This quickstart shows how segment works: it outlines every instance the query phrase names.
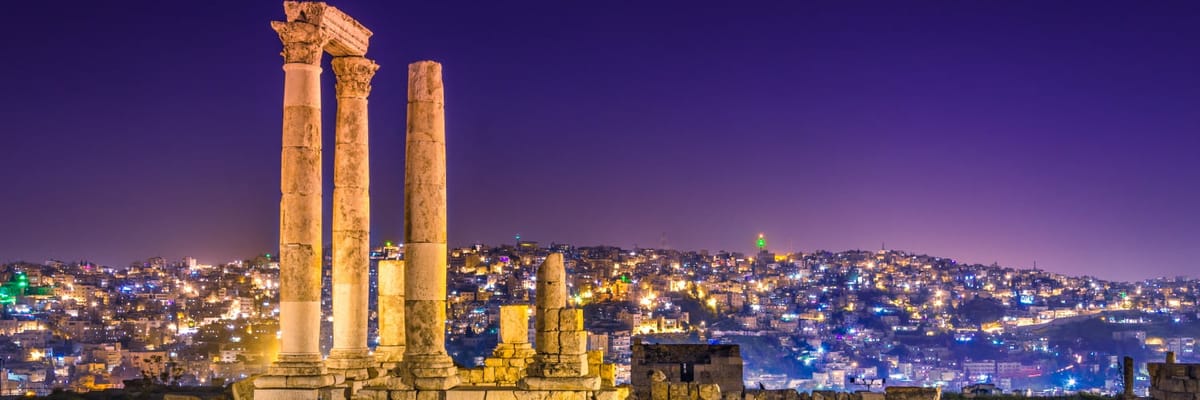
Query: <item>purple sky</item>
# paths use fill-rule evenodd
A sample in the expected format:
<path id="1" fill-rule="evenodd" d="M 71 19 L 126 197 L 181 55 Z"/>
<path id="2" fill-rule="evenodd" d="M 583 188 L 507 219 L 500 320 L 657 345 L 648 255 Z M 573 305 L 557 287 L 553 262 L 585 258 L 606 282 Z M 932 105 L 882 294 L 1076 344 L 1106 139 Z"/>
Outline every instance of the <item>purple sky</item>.
<path id="1" fill-rule="evenodd" d="M 997 1 L 937 2 L 690 2 L 416 2 L 355 0 L 333 2 L 376 32 L 368 56 L 381 63 L 371 98 L 373 232 L 375 241 L 401 240 L 406 63 L 424 58 L 443 62 L 447 89 L 451 244 L 511 242 L 513 233 L 537 241 L 657 247 L 664 233 L 671 248 L 751 251 L 755 234 L 764 232 L 774 250 L 891 248 L 1012 266 L 1122 279 L 1195 274 L 1200 231 L 1200 2 Z M 218 262 L 276 249 L 282 82 L 280 44 L 268 21 L 284 18 L 275 1 L 175 2 L 24 2 L 9 5 L 2 43 L 0 114 L 0 260 L 87 259 L 116 266 L 155 255 Z M 332 158 L 333 75 L 326 67 L 326 175 Z"/>

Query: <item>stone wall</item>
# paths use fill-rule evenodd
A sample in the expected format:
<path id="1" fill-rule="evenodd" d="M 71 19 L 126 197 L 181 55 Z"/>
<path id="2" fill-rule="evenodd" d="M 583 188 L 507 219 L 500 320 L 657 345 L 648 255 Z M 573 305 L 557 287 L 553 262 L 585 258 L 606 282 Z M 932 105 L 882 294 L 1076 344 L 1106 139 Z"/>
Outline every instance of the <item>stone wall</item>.
<path id="1" fill-rule="evenodd" d="M 885 389 L 885 400 L 940 400 L 941 396 L 941 388 L 907 387 L 894 386 L 896 387 L 889 387 Z"/>
<path id="2" fill-rule="evenodd" d="M 722 395 L 719 386 L 715 384 L 687 383 L 678 383 L 663 381 L 651 382 L 649 400 L 722 400 Z"/>
<path id="3" fill-rule="evenodd" d="M 735 393 L 728 394 L 726 398 L 730 399 L 755 400 L 808 400 L 812 398 L 806 393 L 801 393 L 795 390 L 789 389 L 782 389 L 778 390 L 747 390 L 739 396 Z"/>
<path id="4" fill-rule="evenodd" d="M 532 353 L 521 357 L 491 357 L 485 358 L 483 367 L 469 369 L 461 367 L 458 372 L 460 380 L 463 385 L 478 386 L 512 386 L 526 375 L 526 368 L 532 361 Z"/>
<path id="5" fill-rule="evenodd" d="M 654 375 L 661 374 L 664 381 L 678 383 L 717 384 L 725 394 L 740 393 L 743 389 L 743 362 L 738 345 L 674 344 L 644 344 L 635 339 L 632 349 L 631 383 L 636 393 L 643 397 L 651 388 L 651 383 L 655 380 Z M 685 363 L 692 368 L 691 382 L 684 382 L 682 367 Z"/>
<path id="6" fill-rule="evenodd" d="M 615 381 L 616 365 L 603 362 L 604 354 L 604 350 L 587 351 L 588 364 L 590 373 L 600 377 L 602 387 L 615 387 Z"/>
<path id="7" fill-rule="evenodd" d="M 1200 364 L 1158 363 L 1148 363 L 1147 368 L 1150 376 L 1151 386 L 1149 391 L 1150 397 L 1156 400 L 1193 400 L 1200 399 Z"/>
<path id="8" fill-rule="evenodd" d="M 512 386 L 522 378 L 526 376 L 526 369 L 533 361 L 532 352 L 524 353 L 519 350 L 506 349 L 502 343 L 494 352 L 492 357 L 485 358 L 484 366 L 470 369 L 460 368 L 458 372 L 461 384 L 471 386 Z M 590 373 L 600 376 L 602 387 L 615 387 L 615 365 L 603 363 L 603 351 L 589 351 L 587 355 Z"/>

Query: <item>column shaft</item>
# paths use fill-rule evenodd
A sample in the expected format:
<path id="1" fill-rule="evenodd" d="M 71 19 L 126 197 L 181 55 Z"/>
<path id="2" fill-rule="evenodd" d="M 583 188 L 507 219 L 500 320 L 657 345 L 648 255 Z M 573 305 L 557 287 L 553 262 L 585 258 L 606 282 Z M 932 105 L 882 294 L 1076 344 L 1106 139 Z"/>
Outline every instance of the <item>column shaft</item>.
<path id="1" fill-rule="evenodd" d="M 414 386 L 420 389 L 444 389 L 458 385 L 457 372 L 445 349 L 446 293 L 447 256 L 446 247 L 446 177 L 444 99 L 440 64 L 429 60 L 409 64 L 409 93 L 407 118 L 405 196 L 406 317 L 406 331 L 405 368 Z"/>
<path id="2" fill-rule="evenodd" d="M 285 79 L 281 188 L 280 221 L 280 287 L 281 309 L 280 322 L 282 333 L 281 354 L 319 354 L 319 339 L 322 249 L 321 242 L 321 209 L 322 205 L 321 178 L 320 66 L 300 63 L 290 63 L 284 65 Z"/>
<path id="3" fill-rule="evenodd" d="M 398 260 L 384 260 L 379 262 L 378 269 L 378 320 L 380 341 L 376 350 L 376 358 L 391 368 L 403 359 L 406 344 L 405 327 L 405 262 Z"/>
<path id="4" fill-rule="evenodd" d="M 367 377 L 367 370 L 373 363 L 368 353 L 367 334 L 369 275 L 369 202 L 368 97 L 370 89 L 370 81 L 378 65 L 364 57 L 337 57 L 331 62 L 335 73 L 338 105 L 336 114 L 332 235 L 333 267 L 333 348 L 326 366 L 343 371 L 347 378 L 361 379 Z"/>

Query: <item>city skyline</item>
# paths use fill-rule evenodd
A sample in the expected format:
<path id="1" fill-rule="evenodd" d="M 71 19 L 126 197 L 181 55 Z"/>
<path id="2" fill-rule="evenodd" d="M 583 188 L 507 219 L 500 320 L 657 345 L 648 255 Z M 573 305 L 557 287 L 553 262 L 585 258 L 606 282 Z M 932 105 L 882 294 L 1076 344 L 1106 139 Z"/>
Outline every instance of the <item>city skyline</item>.
<path id="1" fill-rule="evenodd" d="M 424 57 L 447 62 L 450 245 L 509 242 L 515 233 L 543 242 L 658 247 L 664 234 L 671 249 L 750 251 L 759 231 L 779 250 L 901 249 L 977 263 L 1027 268 L 1034 262 L 1052 272 L 1126 280 L 1194 274 L 1186 250 L 1200 235 L 1192 206 L 1200 166 L 1192 155 L 1198 121 L 1187 112 L 1200 97 L 1194 71 L 1200 60 L 1184 47 L 1195 34 L 1197 16 L 1166 4 L 1143 5 L 1137 10 L 1090 4 L 1085 14 L 1065 3 L 964 4 L 915 7 L 814 4 L 751 10 L 649 5 L 637 9 L 490 5 L 452 13 L 454 5 L 404 5 L 404 12 L 382 3 L 336 4 L 367 22 L 380 38 L 369 55 L 382 65 L 372 98 L 373 242 L 402 241 L 404 64 Z M 3 28 L 8 36 L 45 38 L 12 44 L 8 52 L 26 59 L 0 67 L 18 95 L 0 101 L 12 129 L 0 142 L 8 150 L 0 176 L 10 190 L 0 201 L 8 228 L 0 238 L 0 260 L 89 259 L 116 266 L 155 255 L 223 260 L 273 248 L 277 240 L 279 46 L 262 17 L 279 13 L 274 2 L 211 8 L 143 2 L 127 10 L 88 4 L 65 8 L 42 4 L 17 4 L 25 18 Z M 332 106 L 325 107 L 326 148 L 332 148 Z M 332 82 L 325 82 L 325 104 L 332 105 Z"/>

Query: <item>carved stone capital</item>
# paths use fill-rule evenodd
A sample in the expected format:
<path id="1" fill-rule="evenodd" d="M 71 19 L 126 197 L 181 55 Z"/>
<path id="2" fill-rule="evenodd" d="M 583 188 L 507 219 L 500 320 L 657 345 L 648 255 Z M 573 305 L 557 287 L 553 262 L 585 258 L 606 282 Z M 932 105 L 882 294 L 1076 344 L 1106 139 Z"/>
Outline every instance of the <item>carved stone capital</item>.
<path id="1" fill-rule="evenodd" d="M 336 57 L 331 62 L 337 80 L 336 85 L 337 97 L 348 97 L 365 98 L 369 95 L 371 88 L 370 82 L 379 67 L 374 61 L 363 57 L 352 56 Z"/>
<path id="2" fill-rule="evenodd" d="M 288 22 L 306 22 L 318 27 L 330 37 L 325 46 L 325 50 L 334 56 L 362 56 L 366 54 L 372 32 L 357 21 L 336 8 L 323 2 L 301 1 L 284 1 L 284 7 Z"/>
<path id="3" fill-rule="evenodd" d="M 272 21 L 272 27 L 278 34 L 283 46 L 281 54 L 284 58 L 286 63 L 304 63 L 319 66 L 324 47 L 330 40 L 328 33 L 317 26 L 306 22 L 290 22 Z"/>

